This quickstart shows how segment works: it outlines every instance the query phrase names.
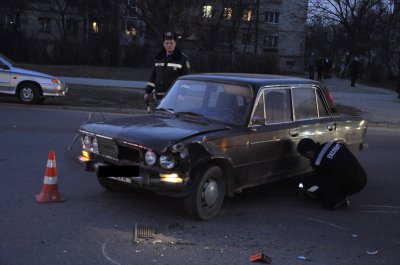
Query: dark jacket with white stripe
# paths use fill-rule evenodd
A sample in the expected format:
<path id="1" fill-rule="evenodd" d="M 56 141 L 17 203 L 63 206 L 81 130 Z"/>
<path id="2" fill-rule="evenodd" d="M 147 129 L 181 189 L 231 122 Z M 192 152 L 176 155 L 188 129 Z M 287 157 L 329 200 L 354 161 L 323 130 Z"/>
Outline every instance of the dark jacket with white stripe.
<path id="1" fill-rule="evenodd" d="M 171 56 L 167 58 L 165 49 L 162 49 L 156 56 L 152 72 L 146 88 L 146 93 L 149 94 L 154 91 L 156 95 L 157 99 L 161 99 L 176 79 L 181 76 L 189 73 L 190 67 L 188 58 L 182 51 L 177 48 L 175 48 Z"/>
<path id="2" fill-rule="evenodd" d="M 320 151 L 313 162 L 317 169 L 317 173 L 323 176 L 331 176 L 345 191 L 348 195 L 360 192 L 367 182 L 367 175 L 360 163 L 350 150 L 342 143 L 331 141 L 322 146 Z"/>

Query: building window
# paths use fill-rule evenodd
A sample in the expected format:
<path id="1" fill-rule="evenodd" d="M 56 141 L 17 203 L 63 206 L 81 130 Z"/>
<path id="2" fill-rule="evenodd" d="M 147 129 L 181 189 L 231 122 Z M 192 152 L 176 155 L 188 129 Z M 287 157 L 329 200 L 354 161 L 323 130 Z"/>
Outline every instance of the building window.
<path id="1" fill-rule="evenodd" d="M 40 32 L 49 33 L 51 32 L 51 18 L 45 17 L 40 17 L 38 18 L 39 24 L 39 30 Z"/>
<path id="2" fill-rule="evenodd" d="M 243 34 L 242 37 L 242 45 L 250 45 L 251 41 L 251 34 L 249 33 L 245 33 L 247 34 Z"/>
<path id="3" fill-rule="evenodd" d="M 268 49 L 269 48 L 277 48 L 278 46 L 278 36 L 266 35 L 268 36 L 264 36 L 263 43 L 264 48 Z"/>
<path id="4" fill-rule="evenodd" d="M 250 9 L 246 9 L 248 10 L 244 10 L 243 15 L 243 20 L 245 21 L 249 21 L 247 22 L 251 21 L 252 15 L 252 10 Z"/>
<path id="5" fill-rule="evenodd" d="M 275 24 L 279 23 L 279 17 L 280 13 L 278 12 L 271 11 L 267 11 L 263 14 L 265 14 L 264 21 L 268 23 L 272 23 Z"/>
<path id="6" fill-rule="evenodd" d="M 94 33 L 98 33 L 99 32 L 99 28 L 97 23 L 98 22 L 94 21 L 92 23 L 92 30 Z"/>
<path id="7" fill-rule="evenodd" d="M 226 20 L 231 20 L 232 18 L 232 12 L 233 12 L 232 8 L 224 8 L 223 18 Z"/>
<path id="8" fill-rule="evenodd" d="M 205 5 L 204 7 L 203 5 L 203 10 L 202 17 L 207 18 L 211 18 L 213 15 L 213 9 L 211 5 Z"/>
<path id="9" fill-rule="evenodd" d="M 66 24 L 66 28 L 68 33 L 75 35 L 78 34 L 78 21 L 76 20 L 71 19 L 67 19 Z"/>

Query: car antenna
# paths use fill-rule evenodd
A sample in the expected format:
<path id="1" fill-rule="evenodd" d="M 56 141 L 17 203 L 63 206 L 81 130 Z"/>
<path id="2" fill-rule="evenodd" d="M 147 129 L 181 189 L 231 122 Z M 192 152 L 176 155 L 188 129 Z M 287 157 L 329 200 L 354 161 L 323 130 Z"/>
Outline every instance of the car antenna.
<path id="1" fill-rule="evenodd" d="M 87 120 L 82 124 L 82 125 L 86 124 L 91 121 L 91 119 L 96 115 L 94 114 L 99 113 L 103 119 L 104 121 L 105 119 L 105 118 L 102 112 L 98 111 L 95 110 L 95 111 L 89 113 Z M 78 138 L 79 134 L 77 133 L 76 133 L 71 144 L 68 146 L 67 151 L 68 153 L 72 148 L 72 147 Z"/>

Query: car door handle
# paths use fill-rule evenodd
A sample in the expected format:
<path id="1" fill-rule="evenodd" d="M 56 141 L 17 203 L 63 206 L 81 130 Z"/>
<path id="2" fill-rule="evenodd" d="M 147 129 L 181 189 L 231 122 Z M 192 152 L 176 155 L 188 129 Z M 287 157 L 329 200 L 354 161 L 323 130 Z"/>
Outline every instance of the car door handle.
<path id="1" fill-rule="evenodd" d="M 289 132 L 290 136 L 295 137 L 299 135 L 299 130 L 290 130 Z"/>
<path id="2" fill-rule="evenodd" d="M 330 131 L 336 130 L 336 124 L 335 123 L 331 123 L 327 125 L 327 129 Z"/>

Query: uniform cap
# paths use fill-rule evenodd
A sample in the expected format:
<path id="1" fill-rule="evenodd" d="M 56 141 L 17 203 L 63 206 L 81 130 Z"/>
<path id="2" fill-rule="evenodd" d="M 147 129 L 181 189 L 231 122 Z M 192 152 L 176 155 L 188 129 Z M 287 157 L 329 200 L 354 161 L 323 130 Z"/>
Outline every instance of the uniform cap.
<path id="1" fill-rule="evenodd" d="M 163 37 L 164 40 L 168 40 L 171 39 L 176 40 L 176 34 L 174 32 L 168 31 L 166 32 L 164 32 Z"/>

